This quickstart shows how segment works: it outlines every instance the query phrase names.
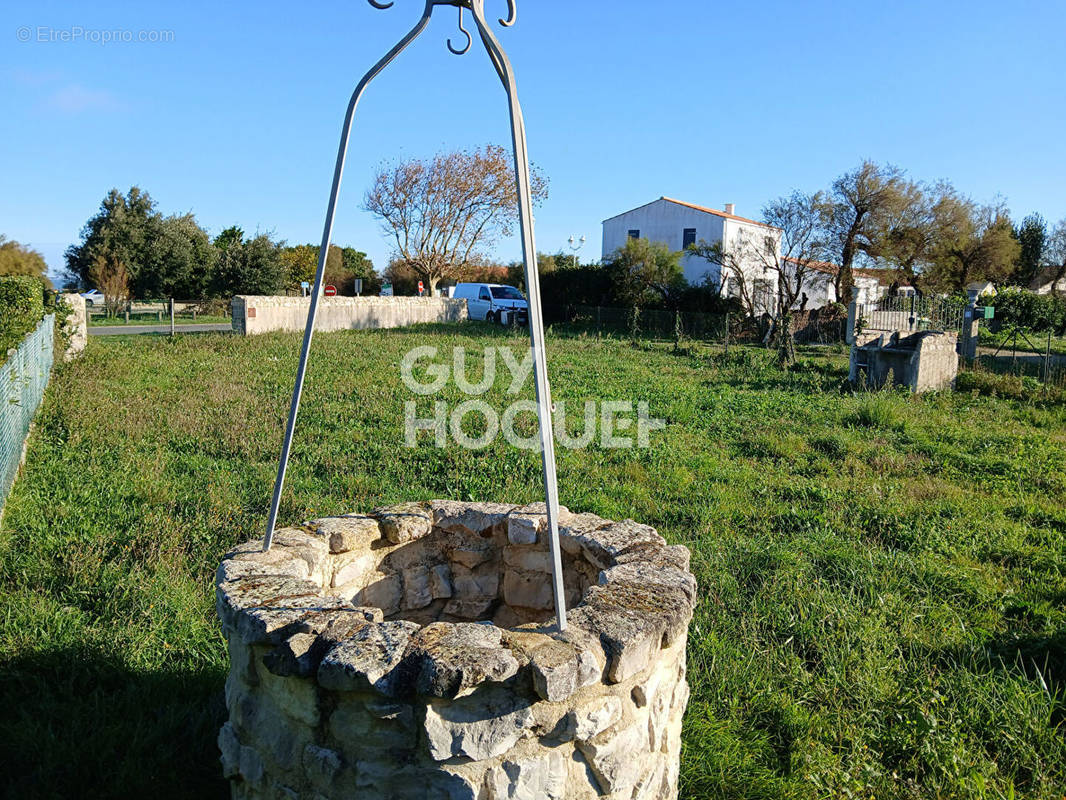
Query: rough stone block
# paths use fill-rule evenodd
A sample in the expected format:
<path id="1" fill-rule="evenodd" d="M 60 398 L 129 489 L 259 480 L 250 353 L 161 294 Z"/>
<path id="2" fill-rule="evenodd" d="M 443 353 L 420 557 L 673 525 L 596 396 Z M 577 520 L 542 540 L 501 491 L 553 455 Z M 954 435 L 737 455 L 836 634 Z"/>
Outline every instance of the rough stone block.
<path id="1" fill-rule="evenodd" d="M 348 515 L 340 517 L 330 518 L 311 521 L 307 524 L 328 541 L 330 552 L 334 554 L 340 554 L 352 551 L 369 551 L 374 543 L 382 539 L 383 534 L 376 519 L 370 516 L 356 515 Z"/>
<path id="2" fill-rule="evenodd" d="M 392 616 L 400 610 L 403 599 L 403 592 L 402 581 L 399 575 L 382 575 L 374 579 L 353 598 L 353 604 L 379 608 L 386 617 Z"/>
<path id="3" fill-rule="evenodd" d="M 485 778 L 490 800 L 565 800 L 566 796 L 568 768 L 563 754 L 557 750 L 552 750 L 541 755 L 507 760 L 490 771 Z"/>
<path id="4" fill-rule="evenodd" d="M 531 667 L 534 687 L 540 697 L 551 702 L 561 702 L 570 697 L 578 688 L 580 664 L 577 652 L 570 645 L 556 641 L 552 641 L 535 649 L 531 655 Z"/>
<path id="5" fill-rule="evenodd" d="M 573 732 L 574 738 L 582 742 L 587 742 L 617 723 L 623 716 L 623 705 L 621 699 L 614 695 L 607 695 L 589 700 L 568 714 L 567 722 L 569 729 Z"/>
<path id="6" fill-rule="evenodd" d="M 503 558 L 505 566 L 529 572 L 536 572 L 551 573 L 552 569 L 551 553 L 547 550 L 524 547 L 508 546 L 503 549 Z"/>
<path id="7" fill-rule="evenodd" d="M 452 702 L 434 701 L 426 708 L 425 731 L 431 757 L 438 761 L 459 757 L 477 761 L 496 757 L 506 752 L 526 734 L 535 719 L 526 701 L 505 690 L 485 689 Z"/>
<path id="8" fill-rule="evenodd" d="M 434 525 L 442 530 L 477 535 L 483 535 L 504 521 L 515 506 L 511 505 L 491 503 L 465 503 L 453 501 L 438 501 L 431 502 L 433 511 Z"/>
<path id="9" fill-rule="evenodd" d="M 240 774 L 240 752 L 241 746 L 231 723 L 227 721 L 220 730 L 217 741 L 221 756 L 223 777 L 230 778 Z"/>
<path id="10" fill-rule="evenodd" d="M 427 626 L 411 637 L 405 658 L 409 668 L 415 675 L 415 688 L 421 695 L 442 698 L 453 698 L 487 683 L 505 681 L 517 673 L 519 665 L 511 651 L 502 646 L 502 632 L 494 626 L 484 624 L 439 622 Z"/>
<path id="11" fill-rule="evenodd" d="M 431 532 L 433 521 L 433 515 L 428 503 L 406 503 L 396 506 L 377 509 L 373 512 L 373 516 L 378 520 L 382 531 L 390 543 L 397 545 L 413 541 L 427 535 Z"/>
<path id="12" fill-rule="evenodd" d="M 422 609 L 431 604 L 434 598 L 430 583 L 430 571 L 425 567 L 411 567 L 403 571 L 404 601 L 404 608 L 412 610 Z"/>
<path id="13" fill-rule="evenodd" d="M 554 598 L 551 577 L 543 573 L 521 573 L 514 571 L 508 571 L 504 577 L 504 600 L 508 605 L 541 610 L 548 610 L 554 608 Z"/>
<path id="14" fill-rule="evenodd" d="M 337 645 L 326 654 L 318 670 L 318 683 L 325 688 L 337 691 L 374 691 L 386 696 L 395 696 L 406 689 L 395 673 L 402 659 L 410 637 L 420 629 L 417 624 L 405 621 L 396 621 L 367 626 L 350 639 Z"/>
<path id="15" fill-rule="evenodd" d="M 603 792 L 623 794 L 631 792 L 646 770 L 648 759 L 648 725 L 636 723 L 624 729 L 607 731 L 586 742 L 578 741 L 577 745 L 590 764 Z"/>
<path id="16" fill-rule="evenodd" d="M 451 598 L 453 594 L 451 579 L 451 570 L 446 564 L 440 564 L 432 567 L 429 578 L 430 588 L 430 592 L 433 599 L 444 599 Z"/>

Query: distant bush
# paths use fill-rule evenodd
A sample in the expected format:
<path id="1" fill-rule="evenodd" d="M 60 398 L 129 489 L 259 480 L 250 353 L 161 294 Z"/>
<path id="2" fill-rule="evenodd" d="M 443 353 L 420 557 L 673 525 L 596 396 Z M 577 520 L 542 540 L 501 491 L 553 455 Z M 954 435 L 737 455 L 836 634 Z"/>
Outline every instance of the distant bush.
<path id="1" fill-rule="evenodd" d="M 8 349 L 17 346 L 25 335 L 34 329 L 44 315 L 44 284 L 39 278 L 28 276 L 2 276 L 0 280 L 0 355 L 5 354 Z"/>
<path id="2" fill-rule="evenodd" d="M 1014 288 L 1009 288 L 1002 291 L 991 301 L 995 308 L 995 329 L 1016 328 L 1032 331 L 1053 331 L 1060 334 L 1066 327 L 1066 299 L 1050 294 L 1042 295 L 1026 290 Z"/>

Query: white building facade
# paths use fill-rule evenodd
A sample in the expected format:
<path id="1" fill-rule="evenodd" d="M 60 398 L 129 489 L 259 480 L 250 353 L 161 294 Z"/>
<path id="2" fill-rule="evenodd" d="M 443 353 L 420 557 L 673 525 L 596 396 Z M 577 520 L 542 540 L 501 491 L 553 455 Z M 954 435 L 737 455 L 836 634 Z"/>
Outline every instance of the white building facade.
<path id="1" fill-rule="evenodd" d="M 839 269 L 837 265 L 825 262 L 807 262 L 803 270 L 799 295 L 792 309 L 813 310 L 837 302 L 836 279 Z M 858 303 L 864 305 L 873 303 L 880 299 L 887 290 L 878 277 L 861 268 L 853 268 L 853 296 Z M 798 264 L 797 259 L 787 258 L 783 261 L 788 283 L 794 287 L 797 280 Z"/>
<path id="2" fill-rule="evenodd" d="M 777 272 L 773 265 L 780 257 L 780 231 L 763 223 L 737 216 L 731 203 L 722 211 L 663 197 L 645 205 L 604 220 L 602 255 L 605 260 L 631 238 L 641 238 L 665 243 L 672 251 L 683 251 L 682 264 L 685 279 L 691 284 L 698 285 L 706 281 L 720 288 L 725 296 L 736 296 L 741 278 L 747 287 L 765 298 L 762 303 L 772 305 L 777 292 Z M 743 275 L 731 275 L 728 267 L 724 276 L 722 266 L 687 252 L 688 246 L 702 241 L 712 244 L 722 244 L 726 253 L 732 252 L 735 257 L 729 260 Z M 756 249 L 766 254 L 757 256 Z M 763 247 L 769 243 L 769 253 Z"/>

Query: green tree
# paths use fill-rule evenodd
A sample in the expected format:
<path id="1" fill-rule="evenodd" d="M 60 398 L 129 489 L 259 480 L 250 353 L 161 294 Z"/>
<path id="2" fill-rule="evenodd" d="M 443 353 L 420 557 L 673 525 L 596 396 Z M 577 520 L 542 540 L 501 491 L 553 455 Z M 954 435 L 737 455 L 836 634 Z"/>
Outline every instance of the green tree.
<path id="1" fill-rule="evenodd" d="M 175 297 L 185 299 L 201 299 L 207 290 L 216 255 L 215 248 L 208 235 L 190 214 L 163 217 L 148 194 L 135 186 L 125 195 L 113 188 L 102 202 L 99 210 L 83 227 L 80 244 L 71 246 L 66 252 L 67 269 L 73 283 L 83 286 L 92 284 L 92 271 L 101 263 L 112 265 L 106 269 L 110 275 L 120 263 L 127 274 L 131 297 Z"/>
<path id="2" fill-rule="evenodd" d="M 920 199 L 920 187 L 906 179 L 904 171 L 892 165 L 879 165 L 871 161 L 864 161 L 859 167 L 834 181 L 831 193 L 833 208 L 830 226 L 840 266 L 836 279 L 836 290 L 839 301 L 846 304 L 851 302 L 854 283 L 853 268 L 859 254 L 875 259 L 881 256 L 885 245 L 884 235 L 891 229 L 891 220 L 900 216 L 908 206 Z"/>
<path id="3" fill-rule="evenodd" d="M 72 283 L 82 286 L 91 285 L 91 272 L 100 260 L 123 264 L 128 272 L 130 282 L 135 288 L 147 258 L 148 242 L 159 234 L 158 217 L 154 203 L 147 193 L 134 186 L 124 196 L 118 189 L 112 189 L 103 200 L 97 213 L 87 221 L 81 232 L 81 243 L 68 248 L 65 254 L 67 269 Z"/>
<path id="4" fill-rule="evenodd" d="M 238 294 L 257 295 L 272 295 L 280 293 L 286 287 L 289 277 L 288 269 L 281 256 L 281 247 L 264 234 L 247 241 L 239 241 L 231 236 L 227 245 L 218 252 L 217 262 L 213 271 L 210 283 L 212 293 L 219 298 Z"/>
<path id="5" fill-rule="evenodd" d="M 936 242 L 931 255 L 931 264 L 927 274 L 929 286 L 947 291 L 964 290 L 969 283 L 980 280 L 1002 282 L 1013 273 L 1021 247 L 1015 237 L 1008 210 L 1000 203 L 981 205 L 950 190 L 938 199 L 935 211 L 937 229 Z"/>
<path id="6" fill-rule="evenodd" d="M 1033 213 L 1024 218 L 1021 224 L 1014 228 L 1014 235 L 1019 244 L 1019 251 L 1011 281 L 1020 286 L 1028 286 L 1040 271 L 1045 259 L 1045 251 L 1049 242 L 1047 223 L 1039 213 Z"/>
<path id="7" fill-rule="evenodd" d="M 133 289 L 141 297 L 172 297 L 185 300 L 203 300 L 210 288 L 210 277 L 213 271 L 218 252 L 206 231 L 200 227 L 191 214 L 159 219 L 151 225 L 153 236 L 145 248 L 145 262 Z"/>
<path id="8" fill-rule="evenodd" d="M 213 242 L 214 246 L 219 250 L 225 250 L 232 244 L 241 245 L 244 240 L 244 233 L 243 229 L 235 225 L 221 231 L 215 238 Z"/>
<path id="9" fill-rule="evenodd" d="M 677 296 L 686 286 L 680 261 L 683 253 L 672 251 L 664 242 L 653 242 L 647 239 L 628 239 L 626 243 L 609 256 L 605 276 L 610 282 L 615 296 L 627 306 L 642 306 L 657 302 L 672 306 Z"/>
<path id="10" fill-rule="evenodd" d="M 4 235 L 0 234 L 0 276 L 24 275 L 39 278 L 50 289 L 52 284 L 47 277 L 47 265 L 42 255 L 38 252 L 13 240 L 8 240 Z"/>

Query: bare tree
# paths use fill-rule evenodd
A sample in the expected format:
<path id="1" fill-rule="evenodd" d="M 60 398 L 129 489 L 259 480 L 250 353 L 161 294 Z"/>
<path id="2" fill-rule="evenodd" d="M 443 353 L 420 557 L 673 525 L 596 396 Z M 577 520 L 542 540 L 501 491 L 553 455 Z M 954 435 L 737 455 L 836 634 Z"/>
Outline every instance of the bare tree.
<path id="1" fill-rule="evenodd" d="M 393 239 L 396 256 L 428 284 L 430 294 L 435 294 L 439 282 L 480 261 L 487 255 L 483 249 L 489 240 L 511 234 L 518 219 L 516 187 L 513 161 L 503 147 L 489 145 L 479 150 L 437 154 L 430 160 L 415 159 L 380 169 L 364 199 L 364 208 L 381 220 L 384 229 Z M 533 200 L 538 203 L 547 197 L 547 181 L 535 168 L 531 175 Z"/>
<path id="2" fill-rule="evenodd" d="M 113 255 L 102 255 L 96 257 L 89 272 L 89 278 L 98 289 L 104 294 L 106 311 L 109 316 L 116 316 L 127 307 L 131 297 L 129 273 L 124 263 Z"/>
<path id="3" fill-rule="evenodd" d="M 746 226 L 741 228 L 730 243 L 701 240 L 689 246 L 688 252 L 718 266 L 720 275 L 716 288 L 724 295 L 738 299 L 747 315 L 754 318 L 774 310 L 775 301 L 772 282 L 764 276 L 769 272 L 775 274 L 778 267 L 779 233 L 773 228 L 760 228 L 757 232 Z"/>
<path id="4" fill-rule="evenodd" d="M 828 228 L 831 221 L 833 208 L 827 197 L 821 192 L 809 195 L 795 190 L 791 195 L 774 200 L 763 209 L 763 221 L 781 232 L 776 255 L 772 257 L 768 249 L 764 248 L 759 251 L 768 269 L 777 273 L 778 298 L 774 326 L 774 332 L 781 365 L 787 368 L 796 362 L 792 326 L 792 310 L 804 293 L 810 274 L 818 264 L 826 259 L 828 244 Z"/>

